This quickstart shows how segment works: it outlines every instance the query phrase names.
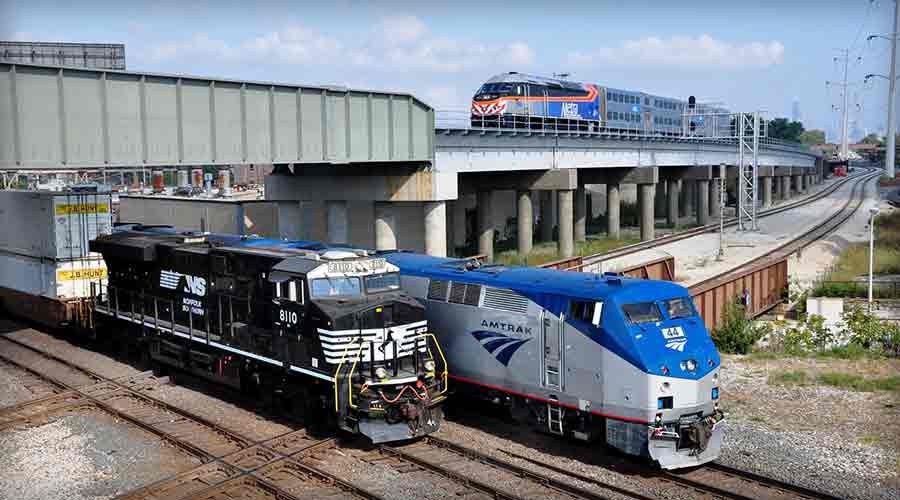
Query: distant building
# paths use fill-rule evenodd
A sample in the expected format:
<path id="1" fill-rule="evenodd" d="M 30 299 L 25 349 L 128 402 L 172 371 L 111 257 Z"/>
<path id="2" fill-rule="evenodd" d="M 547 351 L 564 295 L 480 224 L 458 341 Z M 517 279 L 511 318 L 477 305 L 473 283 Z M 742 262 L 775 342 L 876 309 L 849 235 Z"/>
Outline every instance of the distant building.
<path id="1" fill-rule="evenodd" d="M 126 70 L 125 44 L 77 43 L 47 42 L 30 42 L 0 41 L 0 61 L 10 63 L 33 64 L 61 66 L 69 66 L 102 69 Z"/>
<path id="2" fill-rule="evenodd" d="M 792 105 L 792 113 L 791 117 L 792 121 L 798 122 L 802 121 L 802 117 L 800 109 L 800 103 L 798 98 L 794 98 Z"/>

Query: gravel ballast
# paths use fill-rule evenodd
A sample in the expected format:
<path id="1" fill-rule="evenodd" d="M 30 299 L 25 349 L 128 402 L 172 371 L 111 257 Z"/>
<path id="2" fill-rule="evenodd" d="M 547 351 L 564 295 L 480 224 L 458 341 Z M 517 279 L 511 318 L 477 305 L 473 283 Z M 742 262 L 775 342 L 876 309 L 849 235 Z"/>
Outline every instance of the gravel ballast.
<path id="1" fill-rule="evenodd" d="M 94 412 L 88 414 L 67 416 L 41 426 L 23 429 L 8 430 L 0 436 L 0 498 L 23 500 L 75 500 L 86 499 L 97 500 L 110 498 L 199 464 L 197 461 L 163 444 L 155 437 L 127 427 L 106 414 Z"/>

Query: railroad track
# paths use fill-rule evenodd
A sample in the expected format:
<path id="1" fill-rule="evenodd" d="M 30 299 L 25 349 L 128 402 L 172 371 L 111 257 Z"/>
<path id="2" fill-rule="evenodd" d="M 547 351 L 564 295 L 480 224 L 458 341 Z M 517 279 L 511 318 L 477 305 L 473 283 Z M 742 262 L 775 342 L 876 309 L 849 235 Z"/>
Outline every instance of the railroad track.
<path id="1" fill-rule="evenodd" d="M 736 469 L 716 463 L 711 463 L 686 472 L 657 471 L 648 478 L 659 480 L 666 486 L 682 489 L 693 498 L 739 500 L 795 500 L 799 499 L 836 500 L 841 498 L 829 494 L 742 470 Z M 504 450 L 506 454 L 534 465 L 587 484 L 607 487 L 607 485 L 591 477 L 563 468 L 543 463 L 525 456 Z"/>
<path id="2" fill-rule="evenodd" d="M 605 252 L 582 257 L 582 263 L 578 266 L 571 267 L 565 270 L 579 270 L 577 268 L 633 254 L 642 251 L 654 248 L 658 246 L 679 241 L 699 235 L 712 232 L 717 232 L 721 224 L 715 223 L 681 231 L 647 241 L 640 242 Z M 864 174 L 857 176 L 847 177 L 807 197 L 758 212 L 758 217 L 763 218 L 778 214 L 786 211 L 818 201 L 828 196 L 847 183 L 870 174 Z M 730 217 L 724 221 L 724 227 L 733 227 L 738 225 L 737 217 Z"/>
<path id="3" fill-rule="evenodd" d="M 3 409 L 0 415 L 0 432 L 15 426 L 32 425 L 45 419 L 72 412 L 102 411 L 155 436 L 201 461 L 203 465 L 143 487 L 121 496 L 130 499 L 152 499 L 277 498 L 281 499 L 316 498 L 331 496 L 374 499 L 379 498 L 361 486 L 354 485 L 297 459 L 317 447 L 329 444 L 335 438 L 315 438 L 302 429 L 261 442 L 256 442 L 190 412 L 148 395 L 146 391 L 166 381 L 145 373 L 122 379 L 112 380 L 57 356 L 11 338 L 0 336 L 0 361 L 45 381 L 61 391 L 57 394 Z"/>
<path id="4" fill-rule="evenodd" d="M 821 239 L 837 229 L 857 212 L 865 199 L 865 183 L 877 179 L 880 174 L 876 172 L 851 178 L 854 182 L 850 196 L 841 208 L 822 223 L 807 230 L 782 244 L 763 255 L 750 260 L 743 265 L 724 272 L 701 281 L 690 286 L 691 294 L 694 295 L 715 287 L 722 283 L 784 259 L 792 254 Z"/>

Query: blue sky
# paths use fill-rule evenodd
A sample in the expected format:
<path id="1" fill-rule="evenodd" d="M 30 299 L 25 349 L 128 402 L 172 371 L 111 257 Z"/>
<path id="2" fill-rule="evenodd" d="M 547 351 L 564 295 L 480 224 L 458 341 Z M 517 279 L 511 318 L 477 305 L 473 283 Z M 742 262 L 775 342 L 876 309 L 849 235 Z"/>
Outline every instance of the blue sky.
<path id="1" fill-rule="evenodd" d="M 790 116 L 792 100 L 798 98 L 805 127 L 836 130 L 840 90 L 826 87 L 825 80 L 840 80 L 835 48 L 852 46 L 850 114 L 860 130 L 876 131 L 886 123 L 886 81 L 878 78 L 864 85 L 861 78 L 868 73 L 887 73 L 890 45 L 884 40 L 865 41 L 868 34 L 886 34 L 892 27 L 892 0 L 757 0 L 753 2 L 711 1 L 517 1 L 512 3 L 458 0 L 452 2 L 335 0 L 331 2 L 279 1 L 76 1 L 6 0 L 0 8 L 0 40 L 124 42 L 129 70 L 411 91 L 440 110 L 466 110 L 468 99 L 483 80 L 499 72 L 519 71 L 545 75 L 569 71 L 574 79 L 682 98 L 689 95 L 724 103 L 732 110 L 766 109 L 772 116 Z"/>

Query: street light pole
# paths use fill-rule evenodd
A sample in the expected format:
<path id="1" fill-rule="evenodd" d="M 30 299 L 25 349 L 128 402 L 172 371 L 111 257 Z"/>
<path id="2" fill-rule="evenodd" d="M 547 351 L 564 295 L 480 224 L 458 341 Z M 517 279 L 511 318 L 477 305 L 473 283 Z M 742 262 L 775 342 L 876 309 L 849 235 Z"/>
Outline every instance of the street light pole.
<path id="1" fill-rule="evenodd" d="M 873 300 L 873 278 L 874 256 L 874 230 L 875 218 L 879 211 L 878 206 L 870 208 L 869 235 L 869 266 L 868 289 L 868 307 L 871 312 Z"/>

